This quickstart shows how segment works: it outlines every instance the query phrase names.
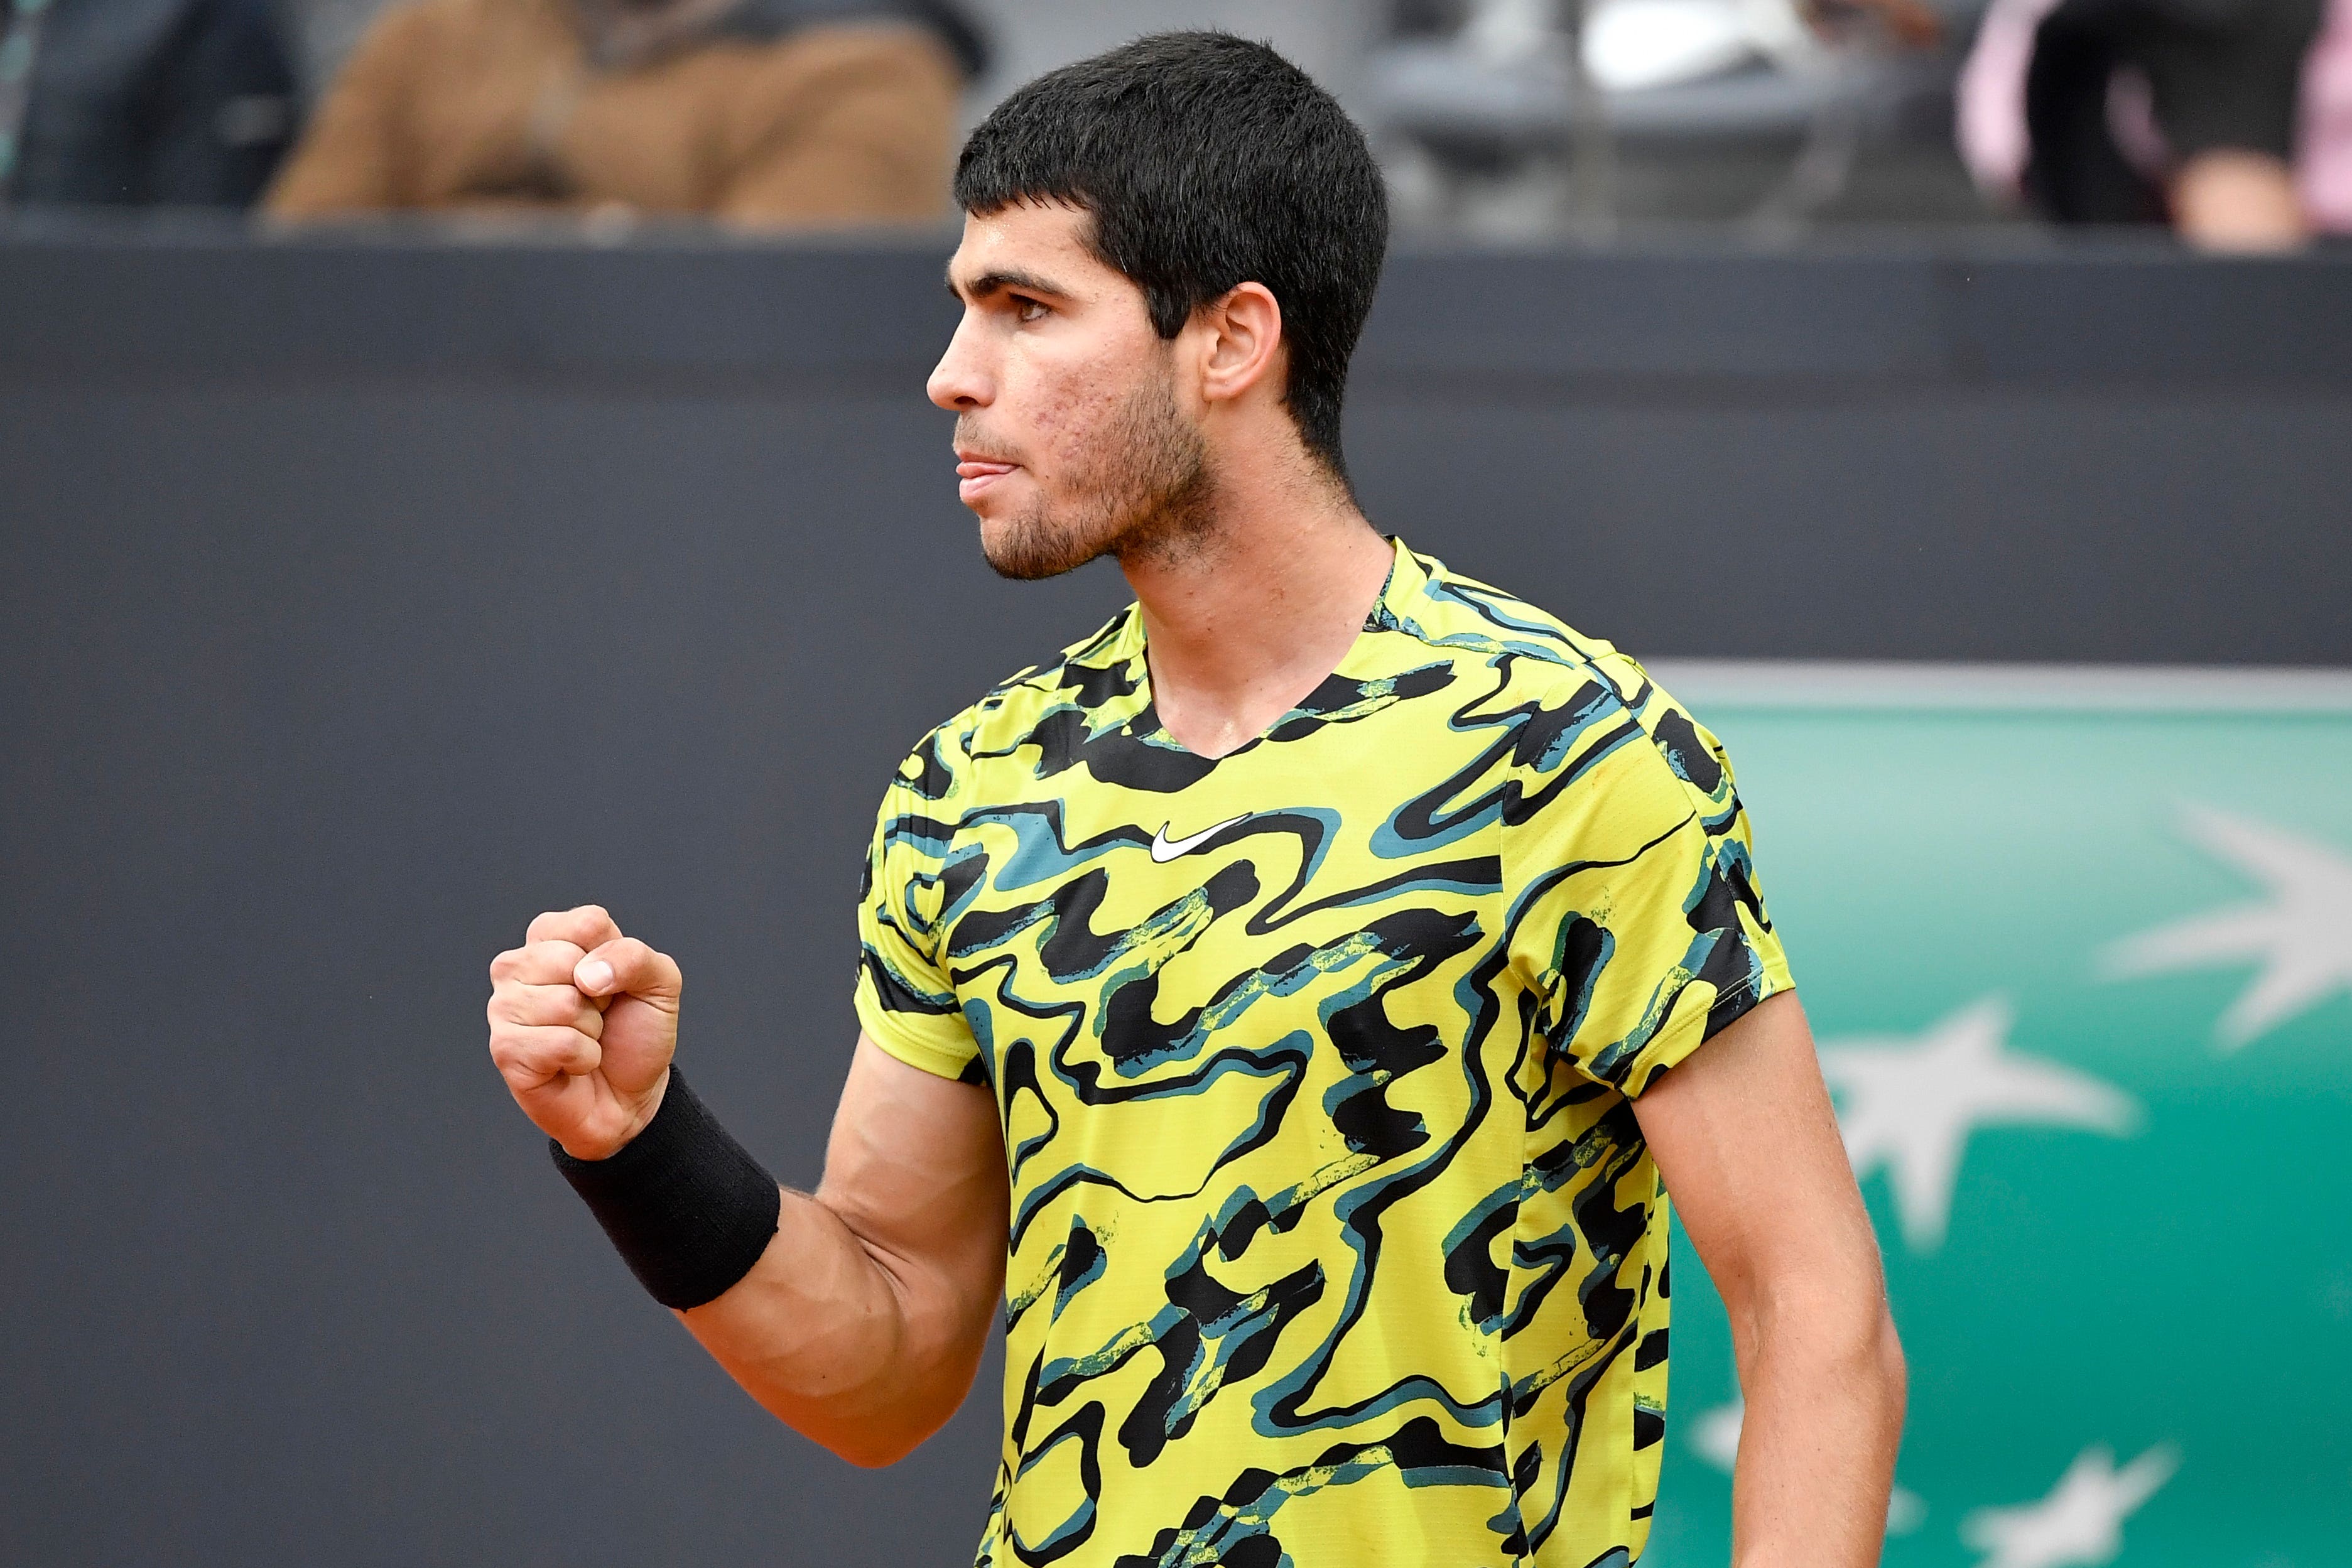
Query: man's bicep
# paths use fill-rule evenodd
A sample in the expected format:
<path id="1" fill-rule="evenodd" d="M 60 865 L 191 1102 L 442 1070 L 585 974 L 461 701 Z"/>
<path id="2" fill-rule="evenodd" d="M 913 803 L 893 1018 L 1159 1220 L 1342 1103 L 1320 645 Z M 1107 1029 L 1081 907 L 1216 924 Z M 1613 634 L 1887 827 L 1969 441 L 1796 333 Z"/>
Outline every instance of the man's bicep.
<path id="1" fill-rule="evenodd" d="M 1000 1282 L 1009 1224 L 1009 1198 L 1002 1134 L 992 1094 L 982 1085 L 947 1078 L 900 1061 L 861 1031 L 834 1123 L 819 1196 L 873 1249 L 884 1255 L 950 1270 L 961 1279 L 978 1272 L 992 1297 Z"/>
<path id="2" fill-rule="evenodd" d="M 1717 1286 L 1728 1300 L 1777 1280 L 1843 1277 L 1863 1270 L 1875 1282 L 1879 1268 L 1874 1237 L 1849 1166 L 1804 1014 L 1794 993 L 1782 993 L 1755 1006 L 1659 1078 L 1634 1104 L 1636 1115 L 1677 1211 Z"/>

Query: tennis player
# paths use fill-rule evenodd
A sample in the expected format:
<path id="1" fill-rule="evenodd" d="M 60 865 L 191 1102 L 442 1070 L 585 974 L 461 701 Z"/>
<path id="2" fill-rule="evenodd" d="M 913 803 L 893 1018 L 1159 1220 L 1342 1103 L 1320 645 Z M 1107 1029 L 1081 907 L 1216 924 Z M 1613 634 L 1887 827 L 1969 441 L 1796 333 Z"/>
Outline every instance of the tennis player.
<path id="1" fill-rule="evenodd" d="M 1386 245 L 1383 186 L 1360 135 L 1328 96 L 1268 48 L 1214 33 L 1150 37 L 1031 82 L 972 133 L 955 180 L 966 226 L 947 274 L 962 315 L 929 389 L 953 413 L 960 489 L 996 570 L 1030 580 L 1114 557 L 1136 601 L 1048 664 L 1013 676 L 920 739 L 884 793 L 859 909 L 858 1038 L 816 1192 L 780 1190 L 674 1067 L 680 968 L 593 906 L 542 915 L 493 967 L 490 1051 L 509 1086 L 635 1272 L 759 1403 L 855 1464 L 890 1464 L 941 1426 L 964 1398 L 1000 1312 L 1006 1339 L 1002 1461 L 977 1559 L 984 1564 L 1622 1568 L 1643 1552 L 1664 1450 L 1669 1312 L 1667 1186 L 1728 1309 L 1746 1409 L 1734 1503 L 1737 1563 L 1837 1568 L 1877 1561 L 1905 1394 L 1877 1254 L 1751 861 L 1748 826 L 1722 747 L 1630 657 L 1372 528 L 1354 501 L 1340 454 L 1341 391 Z M 1718 569 L 1659 540 L 1654 569 L 1719 594 Z"/>

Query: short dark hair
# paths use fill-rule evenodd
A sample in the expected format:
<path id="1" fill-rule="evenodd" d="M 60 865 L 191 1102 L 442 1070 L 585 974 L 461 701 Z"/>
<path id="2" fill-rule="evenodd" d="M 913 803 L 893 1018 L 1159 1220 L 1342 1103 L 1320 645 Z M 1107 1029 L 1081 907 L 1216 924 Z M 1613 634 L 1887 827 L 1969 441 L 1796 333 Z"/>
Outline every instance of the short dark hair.
<path id="1" fill-rule="evenodd" d="M 1011 94 L 973 131 L 960 157 L 952 192 L 963 211 L 983 216 L 1021 202 L 1062 201 L 1091 213 L 1095 253 L 1141 287 L 1158 334 L 1172 340 L 1195 312 L 1245 281 L 1263 284 L 1279 302 L 1289 358 L 1285 402 L 1307 449 L 1344 482 L 1340 418 L 1347 370 L 1377 285 L 1389 227 L 1385 187 L 1361 133 L 1329 94 L 1269 47 L 1213 30 L 1158 33 L 1041 76 Z"/>

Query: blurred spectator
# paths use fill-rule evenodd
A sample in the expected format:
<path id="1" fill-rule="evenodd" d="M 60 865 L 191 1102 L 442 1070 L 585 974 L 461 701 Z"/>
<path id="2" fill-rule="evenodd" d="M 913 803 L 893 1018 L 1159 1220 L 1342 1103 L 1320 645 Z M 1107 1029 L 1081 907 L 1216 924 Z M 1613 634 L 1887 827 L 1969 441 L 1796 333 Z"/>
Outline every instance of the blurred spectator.
<path id="1" fill-rule="evenodd" d="M 268 0 L 0 0 L 0 199 L 13 204 L 245 206 L 264 188 L 290 140 L 295 116 L 295 78 Z"/>
<path id="2" fill-rule="evenodd" d="M 376 20 L 341 72 L 268 198 L 271 213 L 289 218 L 400 209 L 540 209 L 703 214 L 751 225 L 923 218 L 944 213 L 961 85 L 982 63 L 976 33 L 942 0 L 404 0 Z"/>
<path id="3" fill-rule="evenodd" d="M 1960 134 L 1971 167 L 1987 187 L 2022 197 L 2060 223 L 2168 223 L 2189 243 L 2224 251 L 2288 248 L 2306 237 L 2314 215 L 2298 193 L 2295 168 L 2307 73 L 2327 0 L 1994 0 L 1960 85 Z M 2305 155 L 2327 161 L 2326 148 L 2306 145 Z"/>

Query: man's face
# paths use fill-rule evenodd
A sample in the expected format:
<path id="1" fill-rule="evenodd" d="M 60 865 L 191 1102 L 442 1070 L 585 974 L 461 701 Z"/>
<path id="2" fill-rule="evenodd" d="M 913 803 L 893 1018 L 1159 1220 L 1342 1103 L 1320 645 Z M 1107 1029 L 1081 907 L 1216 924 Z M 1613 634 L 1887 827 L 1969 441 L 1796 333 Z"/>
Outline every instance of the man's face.
<path id="1" fill-rule="evenodd" d="M 982 548 L 991 566 L 1008 578 L 1056 576 L 1103 555 L 1181 553 L 1204 527 L 1209 486 L 1197 406 L 1189 406 L 1177 373 L 1179 346 L 1156 335 L 1140 289 L 1087 248 L 1090 214 L 1068 206 L 1017 204 L 988 216 L 969 216 L 948 277 L 965 313 L 927 389 L 933 402 L 958 414 L 954 437 L 961 500 L 980 519 Z"/>

